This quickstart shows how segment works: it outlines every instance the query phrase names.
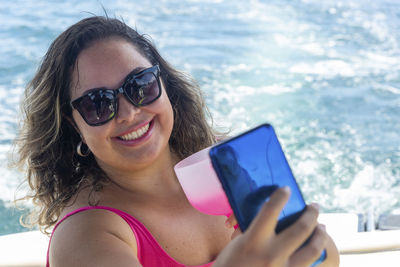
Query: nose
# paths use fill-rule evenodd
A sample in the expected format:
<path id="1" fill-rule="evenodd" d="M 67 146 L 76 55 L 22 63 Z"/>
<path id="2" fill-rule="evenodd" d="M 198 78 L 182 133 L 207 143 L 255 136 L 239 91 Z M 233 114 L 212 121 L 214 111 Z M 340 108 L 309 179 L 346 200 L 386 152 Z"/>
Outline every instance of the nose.
<path id="1" fill-rule="evenodd" d="M 130 122 L 134 120 L 136 115 L 141 112 L 140 108 L 135 106 L 131 103 L 129 101 L 125 96 L 120 94 L 118 97 L 118 112 L 115 118 L 116 118 L 117 122 L 119 123 Z"/>

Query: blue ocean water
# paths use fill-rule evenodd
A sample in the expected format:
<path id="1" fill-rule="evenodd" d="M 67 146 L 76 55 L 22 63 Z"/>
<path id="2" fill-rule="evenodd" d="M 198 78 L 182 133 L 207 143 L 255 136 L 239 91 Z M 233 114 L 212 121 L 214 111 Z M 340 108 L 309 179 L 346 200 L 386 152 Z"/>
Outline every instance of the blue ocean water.
<path id="1" fill-rule="evenodd" d="M 400 212 L 400 2 L 395 0 L 351 0 L 347 1 L 327 0 L 276 0 L 266 1 L 192 0 L 135 1 L 131 0 L 105 1 L 18 0 L 12 1 L 2 0 L 0 7 L 0 234 L 22 231 L 10 203 L 14 196 L 23 196 L 26 187 L 17 188 L 23 179 L 23 174 L 7 168 L 8 153 L 18 127 L 18 105 L 25 85 L 33 75 L 40 61 L 53 39 L 70 25 L 91 14 L 102 15 L 104 6 L 110 16 L 124 19 L 126 23 L 151 36 L 164 57 L 179 69 L 189 72 L 196 78 L 204 91 L 216 125 L 221 129 L 231 128 L 236 133 L 265 122 L 273 123 L 295 175 L 307 201 L 320 203 L 322 211 L 365 213 L 372 210 L 376 214 Z"/>

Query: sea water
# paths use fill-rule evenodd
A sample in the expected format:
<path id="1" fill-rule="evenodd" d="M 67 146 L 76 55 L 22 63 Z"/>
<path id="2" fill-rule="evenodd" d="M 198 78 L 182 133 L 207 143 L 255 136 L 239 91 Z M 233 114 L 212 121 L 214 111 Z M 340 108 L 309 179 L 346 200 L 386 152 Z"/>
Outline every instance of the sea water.
<path id="1" fill-rule="evenodd" d="M 10 201 L 27 193 L 26 185 L 20 186 L 24 175 L 7 167 L 11 145 L 18 128 L 18 107 L 25 85 L 32 77 L 39 63 L 53 39 L 70 25 L 93 14 L 103 15 L 105 9 L 109 16 L 120 18 L 140 32 L 150 35 L 163 56 L 176 67 L 193 75 L 203 89 L 216 126 L 222 130 L 231 129 L 234 134 L 265 122 L 273 124 L 307 202 L 319 202 L 323 212 L 352 212 L 364 214 L 372 210 L 375 215 L 400 212 L 400 3 L 396 0 L 302 0 L 240 1 L 217 0 L 109 1 L 88 1 L 0 0 L 0 234 L 23 231 L 18 222 L 19 213 L 12 208 Z"/>

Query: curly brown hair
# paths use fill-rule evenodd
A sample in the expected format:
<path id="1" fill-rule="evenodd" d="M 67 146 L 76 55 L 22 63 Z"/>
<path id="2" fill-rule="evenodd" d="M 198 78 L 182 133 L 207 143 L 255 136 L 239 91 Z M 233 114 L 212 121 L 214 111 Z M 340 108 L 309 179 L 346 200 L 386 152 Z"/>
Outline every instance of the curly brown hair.
<path id="1" fill-rule="evenodd" d="M 195 81 L 188 75 L 175 69 L 161 57 L 158 51 L 146 35 L 142 35 L 118 19 L 98 16 L 94 16 L 82 20 L 70 27 L 54 40 L 50 46 L 36 74 L 27 86 L 21 106 L 22 115 L 20 132 L 15 142 L 18 158 L 15 165 L 26 170 L 26 178 L 33 193 L 24 199 L 32 199 L 38 209 L 31 224 L 38 224 L 45 232 L 56 223 L 62 210 L 76 193 L 83 181 L 88 181 L 94 191 L 101 190 L 102 186 L 107 181 L 107 177 L 97 164 L 93 155 L 86 157 L 81 157 L 76 154 L 76 146 L 81 140 L 80 136 L 68 119 L 72 113 L 70 105 L 70 93 L 72 74 L 77 58 L 81 51 L 87 48 L 97 41 L 112 38 L 120 38 L 134 45 L 137 50 L 153 64 L 159 64 L 163 81 L 174 112 L 174 126 L 169 142 L 172 151 L 181 159 L 185 158 L 193 153 L 214 143 L 217 134 L 208 122 L 211 118 L 205 104 L 201 90 Z"/>

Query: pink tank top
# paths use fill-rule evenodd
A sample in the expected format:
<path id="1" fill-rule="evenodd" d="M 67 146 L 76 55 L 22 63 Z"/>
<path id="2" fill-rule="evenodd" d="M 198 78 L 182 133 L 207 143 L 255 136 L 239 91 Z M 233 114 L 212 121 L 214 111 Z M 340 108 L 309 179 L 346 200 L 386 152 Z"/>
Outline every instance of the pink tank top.
<path id="1" fill-rule="evenodd" d="M 137 244 L 137 256 L 139 261 L 143 267 L 187 267 L 188 265 L 181 264 L 167 254 L 165 251 L 158 243 L 152 235 L 141 222 L 136 219 L 132 216 L 120 210 L 108 207 L 102 206 L 91 206 L 87 207 L 83 207 L 69 213 L 60 220 L 55 226 L 53 230 L 50 238 L 49 247 L 50 247 L 51 238 L 59 224 L 69 217 L 77 213 L 87 210 L 98 209 L 102 209 L 110 211 L 118 215 L 125 220 L 132 230 L 135 236 Z M 192 267 L 207 267 L 211 266 L 213 262 L 211 262 L 204 265 L 194 266 Z M 47 254 L 46 267 L 50 267 L 49 262 L 49 248 Z"/>

